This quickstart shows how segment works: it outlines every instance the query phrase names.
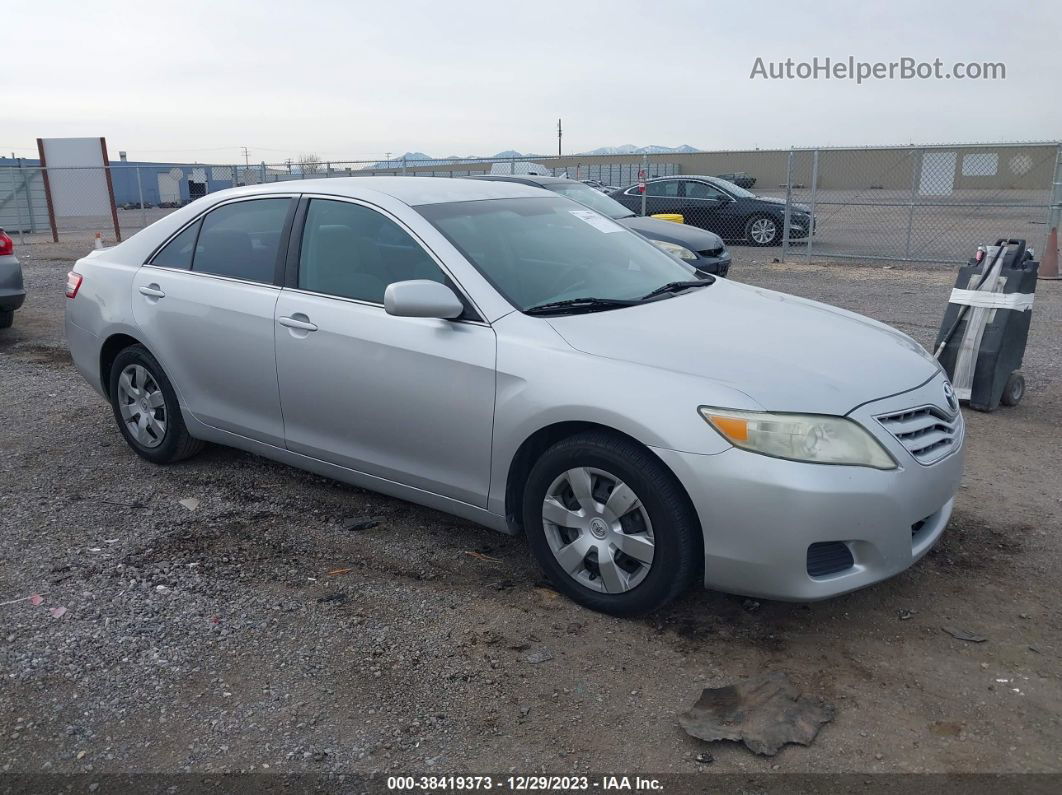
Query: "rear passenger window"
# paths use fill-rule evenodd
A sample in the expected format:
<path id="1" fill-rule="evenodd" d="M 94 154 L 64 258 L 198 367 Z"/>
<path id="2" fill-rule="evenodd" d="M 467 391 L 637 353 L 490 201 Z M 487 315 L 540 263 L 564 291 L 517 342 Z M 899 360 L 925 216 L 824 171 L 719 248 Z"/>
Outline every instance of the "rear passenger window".
<path id="1" fill-rule="evenodd" d="M 393 282 L 418 279 L 425 279 L 447 284 L 445 275 L 423 248 L 397 224 L 378 212 L 360 205 L 329 200 L 313 199 L 309 204 L 303 234 L 299 265 L 298 288 L 308 291 L 382 304 L 386 287 Z"/>
<path id="2" fill-rule="evenodd" d="M 647 196 L 668 197 L 678 197 L 679 180 L 665 180 L 663 181 L 648 183 L 646 190 Z"/>
<path id="3" fill-rule="evenodd" d="M 246 200 L 225 205 L 207 214 L 203 220 L 192 265 L 192 271 L 269 284 L 274 283 L 280 239 L 291 200 L 287 198 Z"/>
<path id="4" fill-rule="evenodd" d="M 187 269 L 191 266 L 197 236 L 199 231 L 200 221 L 197 221 L 177 235 L 156 254 L 152 261 L 153 265 L 165 267 Z"/>

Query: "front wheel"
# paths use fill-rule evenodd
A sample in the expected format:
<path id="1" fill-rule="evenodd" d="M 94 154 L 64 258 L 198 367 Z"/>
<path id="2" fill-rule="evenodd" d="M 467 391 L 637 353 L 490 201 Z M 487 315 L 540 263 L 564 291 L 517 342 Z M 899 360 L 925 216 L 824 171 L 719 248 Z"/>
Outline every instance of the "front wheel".
<path id="1" fill-rule="evenodd" d="M 529 544 L 540 566 L 558 589 L 587 608 L 622 616 L 639 614 L 658 609 L 684 591 L 702 570 L 703 559 L 699 527 L 687 497 L 672 473 L 645 448 L 624 437 L 600 432 L 587 432 L 565 439 L 548 449 L 531 469 L 524 495 L 523 516 Z"/>
<path id="2" fill-rule="evenodd" d="M 158 464 L 172 463 L 189 457 L 202 450 L 203 442 L 190 436 L 184 424 L 176 394 L 163 369 L 147 349 L 140 345 L 135 345 L 121 351 L 114 360 L 110 374 L 110 391 L 113 413 L 123 436 L 131 448 L 141 457 Z"/>
<path id="3" fill-rule="evenodd" d="M 745 237 L 752 245 L 761 246 L 774 246 L 780 242 L 782 235 L 782 226 L 774 219 L 768 216 L 753 216 L 746 222 Z"/>

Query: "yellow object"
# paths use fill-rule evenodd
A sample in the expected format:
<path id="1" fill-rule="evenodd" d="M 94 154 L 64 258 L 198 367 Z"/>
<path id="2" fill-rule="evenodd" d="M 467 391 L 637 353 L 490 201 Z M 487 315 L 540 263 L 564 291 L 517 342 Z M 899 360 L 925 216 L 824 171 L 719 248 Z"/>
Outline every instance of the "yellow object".
<path id="1" fill-rule="evenodd" d="M 663 220 L 682 224 L 684 221 L 684 216 L 680 214 L 669 213 L 653 214 L 651 217 Z"/>

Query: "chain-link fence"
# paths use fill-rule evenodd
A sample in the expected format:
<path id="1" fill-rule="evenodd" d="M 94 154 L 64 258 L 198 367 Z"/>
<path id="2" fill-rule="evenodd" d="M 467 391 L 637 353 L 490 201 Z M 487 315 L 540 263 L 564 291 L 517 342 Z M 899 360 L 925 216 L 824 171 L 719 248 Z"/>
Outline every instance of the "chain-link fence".
<path id="1" fill-rule="evenodd" d="M 717 232 L 731 247 L 776 246 L 785 259 L 963 263 L 977 245 L 1001 237 L 1022 237 L 1041 253 L 1062 208 L 1062 144 L 1003 144 L 845 149 L 839 148 L 680 153 L 431 159 L 397 158 L 373 161 L 231 164 L 115 163 L 107 168 L 42 168 L 31 162 L 0 161 L 0 226 L 24 240 L 89 239 L 99 231 L 108 243 L 127 237 L 175 209 L 213 191 L 239 186 L 302 180 L 387 175 L 453 178 L 484 174 L 558 176 L 581 181 L 609 194 L 636 213 L 682 215 L 684 222 Z"/>

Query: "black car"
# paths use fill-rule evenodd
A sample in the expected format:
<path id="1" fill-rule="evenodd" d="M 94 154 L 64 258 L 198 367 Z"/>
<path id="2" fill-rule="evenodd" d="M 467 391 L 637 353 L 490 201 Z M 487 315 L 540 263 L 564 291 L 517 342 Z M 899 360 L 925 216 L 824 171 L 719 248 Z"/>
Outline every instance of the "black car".
<path id="1" fill-rule="evenodd" d="M 728 181 L 709 176 L 684 175 L 650 180 L 645 189 L 646 216 L 664 213 L 681 213 L 686 224 L 712 231 L 725 240 L 746 242 L 752 245 L 771 246 L 782 243 L 785 208 L 785 200 L 758 196 Z M 814 230 L 814 222 L 808 206 L 792 205 L 790 216 L 790 240 L 805 238 Z M 611 197 L 633 211 L 641 212 L 642 195 L 637 184 L 612 193 Z"/>
<path id="2" fill-rule="evenodd" d="M 607 195 L 579 181 L 559 177 L 520 175 L 476 175 L 469 178 L 510 182 L 543 188 L 565 196 L 586 206 L 649 239 L 661 248 L 705 273 L 726 277 L 731 263 L 731 255 L 718 235 L 686 224 L 640 216 Z"/>
<path id="3" fill-rule="evenodd" d="M 753 188 L 756 182 L 756 178 L 750 175 L 746 172 L 735 172 L 731 173 L 716 175 L 716 178 L 730 182 L 742 188 L 749 189 Z"/>

